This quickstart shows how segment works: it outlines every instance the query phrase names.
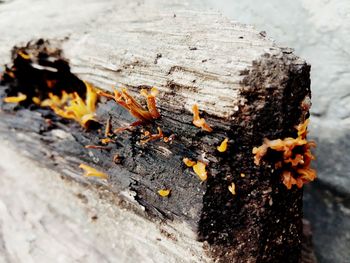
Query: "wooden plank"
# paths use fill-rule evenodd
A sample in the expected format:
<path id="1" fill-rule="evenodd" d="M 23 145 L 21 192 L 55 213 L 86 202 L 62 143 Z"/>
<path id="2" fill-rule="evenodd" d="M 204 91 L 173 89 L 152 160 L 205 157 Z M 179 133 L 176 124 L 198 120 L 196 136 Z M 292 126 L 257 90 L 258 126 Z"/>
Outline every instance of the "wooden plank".
<path id="1" fill-rule="evenodd" d="M 277 47 L 272 41 L 250 27 L 230 21 L 216 13 L 192 11 L 182 4 L 166 3 L 159 1 L 146 1 L 139 5 L 125 1 L 89 1 L 82 12 L 83 1 L 77 0 L 72 2 L 64 1 L 36 1 L 17 0 L 0 6 L 0 13 L 17 12 L 15 21 L 8 16 L 1 16 L 0 23 L 1 28 L 8 28 L 0 48 L 0 58 L 4 61 L 10 61 L 8 54 L 12 46 L 40 37 L 49 38 L 53 48 L 60 48 L 70 63 L 72 72 L 102 89 L 109 90 L 113 84 L 127 86 L 131 94 L 141 101 L 140 88 L 157 86 L 160 92 L 158 102 L 162 118 L 143 128 L 154 131 L 158 125 L 168 135 L 175 134 L 175 141 L 171 144 L 157 141 L 144 145 L 140 144 L 140 129 L 121 134 L 109 151 L 85 149 L 84 145 L 96 143 L 102 137 L 97 131 L 85 132 L 76 124 L 53 117 L 50 110 L 13 109 L 8 105 L 2 105 L 1 137 L 16 142 L 32 158 L 85 185 L 104 186 L 117 195 L 130 190 L 136 193 L 134 199 L 156 218 L 168 219 L 186 223 L 204 244 L 209 243 L 212 258 L 224 261 L 276 261 L 295 262 L 300 258 L 301 246 L 302 191 L 298 189 L 287 190 L 270 166 L 254 166 L 252 148 L 261 144 L 264 138 L 276 139 L 291 136 L 295 133 L 294 126 L 300 123 L 308 114 L 308 100 L 310 93 L 309 66 L 293 54 L 291 50 Z M 129 113 L 110 101 L 100 103 L 97 111 L 99 120 L 103 123 L 112 115 L 112 127 L 120 127 L 133 121 Z M 184 157 L 209 160 L 209 178 L 204 184 L 181 162 Z M 78 165 L 82 162 L 93 165 L 111 175 L 107 183 L 82 177 Z M 206 133 L 193 126 L 191 108 L 196 102 L 214 132 Z M 217 152 L 216 147 L 226 136 L 230 139 L 228 151 L 222 154 Z M 172 189 L 170 198 L 161 198 L 156 191 L 165 187 Z M 123 157 L 123 162 L 117 165 L 110 161 L 116 152 Z M 228 187 L 234 181 L 238 190 L 235 197 L 228 191 Z"/>

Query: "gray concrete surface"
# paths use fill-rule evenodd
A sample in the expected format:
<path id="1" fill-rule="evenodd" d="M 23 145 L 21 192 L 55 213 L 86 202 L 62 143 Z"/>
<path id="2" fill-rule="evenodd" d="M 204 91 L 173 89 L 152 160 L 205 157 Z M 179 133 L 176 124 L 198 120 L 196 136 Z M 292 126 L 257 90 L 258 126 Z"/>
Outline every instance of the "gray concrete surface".
<path id="1" fill-rule="evenodd" d="M 312 66 L 312 117 L 310 137 L 318 142 L 316 168 L 318 169 L 319 183 L 309 186 L 306 194 L 305 213 L 312 223 L 314 230 L 314 238 L 319 262 L 350 262 L 350 227 L 349 222 L 350 171 L 350 158 L 348 154 L 350 145 L 350 0 L 301 0 L 289 1 L 271 0 L 267 1 L 245 0 L 204 0 L 207 6 L 219 10 L 225 15 L 235 20 L 246 23 L 255 25 L 259 30 L 266 31 L 267 35 L 277 40 L 281 44 L 295 49 L 297 54 L 308 61 Z"/>

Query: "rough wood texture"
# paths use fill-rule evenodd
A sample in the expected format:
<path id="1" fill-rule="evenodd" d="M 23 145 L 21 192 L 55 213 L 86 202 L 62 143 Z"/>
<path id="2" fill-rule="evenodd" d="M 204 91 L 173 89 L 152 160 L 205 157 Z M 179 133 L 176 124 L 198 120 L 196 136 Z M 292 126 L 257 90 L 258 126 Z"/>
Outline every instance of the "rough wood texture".
<path id="1" fill-rule="evenodd" d="M 110 192 L 102 187 L 96 189 L 87 185 L 83 185 L 67 180 L 51 170 L 40 167 L 37 163 L 18 155 L 14 145 L 2 140 L 0 147 L 0 181 L 1 185 L 0 200 L 0 262 L 6 263 L 25 262 L 104 262 L 140 262 L 154 262 L 155 257 L 161 261 L 172 262 L 208 262 L 199 242 L 196 242 L 192 232 L 183 224 L 171 223 L 151 222 L 143 217 L 144 212 L 137 207 L 123 202 Z M 130 195 L 125 191 L 124 195 Z"/>
<path id="2" fill-rule="evenodd" d="M 289 50 L 276 47 L 273 42 L 250 27 L 232 22 L 215 13 L 191 11 L 184 5 L 165 4 L 160 1 L 146 1 L 142 3 L 130 3 L 126 1 L 93 1 L 86 4 L 81 1 L 39 1 L 35 2 L 17 0 L 0 6 L 0 13 L 18 12 L 15 21 L 8 16 L 1 16 L 0 28 L 12 28 L 2 41 L 0 49 L 0 59 L 6 62 L 10 61 L 8 55 L 12 46 L 40 37 L 51 39 L 51 43 L 63 49 L 64 56 L 69 59 L 73 72 L 103 89 L 109 89 L 112 84 L 125 85 L 137 98 L 141 87 L 156 86 L 161 90 L 158 102 L 163 118 L 145 128 L 152 130 L 160 126 L 166 134 L 175 134 L 175 141 L 171 145 L 160 142 L 139 145 L 140 129 L 120 135 L 110 151 L 86 150 L 83 145 L 96 143 L 100 136 L 97 131 L 83 132 L 76 124 L 53 117 L 49 110 L 27 109 L 19 108 L 15 111 L 7 105 L 3 105 L 1 128 L 3 137 L 17 142 L 34 159 L 38 160 L 83 184 L 101 185 L 101 182 L 82 178 L 77 167 L 80 162 L 92 164 L 108 172 L 111 178 L 105 186 L 117 195 L 124 191 L 133 190 L 136 194 L 134 199 L 153 216 L 187 223 L 198 235 L 199 240 L 209 244 L 212 257 L 221 261 L 254 262 L 298 262 L 301 254 L 302 214 L 302 190 L 293 189 L 289 191 L 281 184 L 279 175 L 268 165 L 257 167 L 253 163 L 252 148 L 261 144 L 264 138 L 276 139 L 295 135 L 294 126 L 300 123 L 309 112 L 302 104 L 310 96 L 309 66 Z M 113 117 L 113 127 L 121 127 L 133 120 L 128 113 L 111 101 L 99 105 L 98 116 L 101 121 L 105 121 L 109 115 Z M 209 160 L 209 180 L 202 184 L 182 163 L 183 156 L 197 159 L 203 156 Z M 194 102 L 198 104 L 208 122 L 214 129 L 214 133 L 206 134 L 193 126 L 190 109 Z M 229 150 L 221 155 L 216 150 L 216 146 L 226 137 L 230 138 Z M 166 199 L 158 197 L 157 190 L 162 187 L 172 188 L 172 196 Z M 120 154 L 124 160 L 119 166 L 110 161 L 114 152 Z M 226 187 L 234 181 L 237 188 L 237 195 L 233 196 Z M 50 125 L 46 118 L 54 119 Z M 33 9 L 40 13 L 33 16 Z M 15 128 L 16 134 L 8 133 Z M 27 12 L 26 6 L 32 7 Z"/>

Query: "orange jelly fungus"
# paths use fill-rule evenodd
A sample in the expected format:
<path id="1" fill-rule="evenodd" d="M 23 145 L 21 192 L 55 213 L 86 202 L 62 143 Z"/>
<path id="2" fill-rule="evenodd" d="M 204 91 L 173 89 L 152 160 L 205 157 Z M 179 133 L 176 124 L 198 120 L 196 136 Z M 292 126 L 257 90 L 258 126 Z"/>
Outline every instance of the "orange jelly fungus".
<path id="1" fill-rule="evenodd" d="M 25 94 L 19 93 L 18 96 L 13 96 L 4 98 L 4 102 L 9 103 L 18 103 L 23 101 L 27 99 L 27 96 Z"/>
<path id="2" fill-rule="evenodd" d="M 228 138 L 225 138 L 217 148 L 218 151 L 221 152 L 225 152 L 227 150 L 228 142 Z"/>
<path id="3" fill-rule="evenodd" d="M 162 190 L 158 190 L 158 194 L 163 197 L 168 197 L 171 191 L 172 190 L 166 189 L 160 189 Z"/>
<path id="4" fill-rule="evenodd" d="M 232 184 L 228 186 L 228 190 L 234 195 L 236 195 L 236 188 L 234 183 L 232 181 Z"/>
<path id="5" fill-rule="evenodd" d="M 202 181 L 208 180 L 207 179 L 207 177 L 206 164 L 200 161 L 198 161 L 194 166 L 193 164 L 193 169 L 194 171 L 198 176 L 201 180 Z"/>
<path id="6" fill-rule="evenodd" d="M 84 176 L 89 177 L 97 177 L 103 179 L 108 179 L 108 175 L 104 173 L 97 170 L 96 169 L 84 164 L 80 164 L 79 167 L 80 168 L 84 170 Z"/>
<path id="7" fill-rule="evenodd" d="M 156 119 L 160 118 L 160 114 L 157 109 L 156 106 L 156 97 L 159 93 L 158 89 L 154 87 L 152 87 L 150 93 L 148 93 L 146 89 L 142 89 L 140 92 L 140 94 L 146 98 L 147 102 L 147 107 L 150 113 L 154 119 Z"/>
<path id="8" fill-rule="evenodd" d="M 22 51 L 18 51 L 17 54 L 18 55 L 22 57 L 22 58 L 26 60 L 30 60 L 31 59 L 30 55 L 27 54 Z"/>
<path id="9" fill-rule="evenodd" d="M 90 121 L 96 122 L 96 115 L 95 113 L 98 96 L 96 90 L 92 86 L 85 82 L 86 88 L 86 97 L 85 102 L 76 92 L 71 94 L 63 91 L 61 97 L 49 93 L 49 98 L 41 102 L 41 106 L 47 106 L 51 108 L 58 115 L 64 118 L 72 119 L 78 122 L 82 127 L 87 128 Z"/>
<path id="10" fill-rule="evenodd" d="M 114 143 L 116 141 L 110 138 L 104 138 L 100 140 L 102 144 Z"/>
<path id="11" fill-rule="evenodd" d="M 152 88 L 150 93 L 148 94 L 146 90 L 142 89 L 140 94 L 147 98 L 147 103 L 148 111 L 141 105 L 130 95 L 128 93 L 125 87 L 121 92 L 114 88 L 114 95 L 105 92 L 99 91 L 99 95 L 106 97 L 110 99 L 114 99 L 117 103 L 129 111 L 131 115 L 141 121 L 145 122 L 160 118 L 160 115 L 156 107 L 156 103 L 155 98 L 159 91 L 155 88 Z"/>
<path id="12" fill-rule="evenodd" d="M 204 118 L 200 118 L 199 113 L 198 105 L 196 104 L 194 104 L 192 108 L 193 114 L 193 123 L 196 127 L 201 128 L 204 130 L 208 132 L 212 132 L 212 128 L 207 124 Z"/>
<path id="13" fill-rule="evenodd" d="M 305 122 L 295 127 L 297 131 L 298 137 L 294 138 L 289 137 L 282 140 L 281 139 L 271 140 L 265 139 L 263 145 L 253 148 L 254 160 L 255 165 L 259 165 L 262 159 L 266 154 L 269 149 L 283 153 L 282 160 L 275 163 L 275 169 L 283 168 L 282 177 L 282 183 L 290 190 L 294 184 L 299 188 L 300 188 L 306 183 L 313 181 L 316 177 L 316 171 L 310 168 L 311 161 L 315 159 L 315 158 L 311 152 L 311 148 L 316 146 L 315 141 L 306 141 L 307 127 L 309 122 L 308 118 Z"/>
<path id="14" fill-rule="evenodd" d="M 113 135 L 111 133 L 112 126 L 111 128 L 112 125 L 111 124 L 111 117 L 108 117 L 107 121 L 106 122 L 104 136 L 105 134 L 105 138 L 106 137 Z"/>
<path id="15" fill-rule="evenodd" d="M 183 160 L 184 164 L 188 167 L 193 167 L 196 163 L 196 162 L 191 160 L 188 158 L 183 158 Z"/>
<path id="16" fill-rule="evenodd" d="M 151 134 L 149 131 L 145 131 L 143 135 L 144 140 L 143 138 L 140 142 L 142 143 L 140 144 L 144 144 L 150 141 L 152 141 L 163 138 L 164 136 L 162 131 L 160 127 L 157 127 L 158 133 L 156 134 Z"/>
<path id="17" fill-rule="evenodd" d="M 40 105 L 41 103 L 40 99 L 37 97 L 32 97 L 33 104 L 34 102 L 36 105 Z"/>

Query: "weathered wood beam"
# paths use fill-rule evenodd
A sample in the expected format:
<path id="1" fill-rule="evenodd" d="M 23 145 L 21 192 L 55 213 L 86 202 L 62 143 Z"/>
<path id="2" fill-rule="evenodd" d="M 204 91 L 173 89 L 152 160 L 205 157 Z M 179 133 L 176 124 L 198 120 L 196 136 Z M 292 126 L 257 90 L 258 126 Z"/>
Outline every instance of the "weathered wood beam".
<path id="1" fill-rule="evenodd" d="M 0 46 L 0 61 L 10 62 L 8 54 L 13 46 L 38 38 L 50 39 L 52 47 L 62 49 L 64 57 L 69 60 L 72 72 L 102 89 L 111 90 L 111 85 L 125 86 L 141 102 L 140 88 L 156 86 L 160 92 L 157 102 L 163 118 L 143 128 L 154 131 L 158 125 L 166 135 L 175 134 L 175 139 L 172 144 L 156 141 L 144 145 L 140 144 L 140 129 L 120 134 L 115 144 L 109 145 L 110 150 L 84 149 L 84 145 L 97 143 L 101 136 L 97 131 L 86 132 L 75 124 L 52 116 L 52 111 L 45 109 L 13 109 L 7 104 L 2 105 L 1 137 L 14 141 L 32 158 L 84 185 L 104 186 L 117 196 L 125 199 L 125 193 L 135 193 L 133 199 L 155 217 L 178 222 L 185 222 L 203 244 L 209 244 L 211 257 L 222 261 L 253 262 L 298 262 L 301 256 L 302 214 L 302 189 L 287 190 L 276 171 L 269 165 L 255 166 L 251 149 L 262 144 L 264 138 L 276 139 L 295 135 L 294 126 L 303 121 L 308 114 L 310 91 L 309 66 L 288 49 L 279 48 L 274 42 L 250 27 L 230 21 L 216 13 L 191 11 L 183 5 L 166 4 L 155 0 L 137 4 L 126 1 L 93 1 L 86 4 L 82 1 L 35 1 L 16 0 L 0 6 L 0 13 L 16 12 L 16 21 L 7 16 L 1 16 L 0 27 L 8 31 Z M 111 116 L 113 127 L 120 127 L 132 122 L 133 118 L 113 101 L 99 103 L 98 119 L 103 123 Z M 208 160 L 209 179 L 203 183 L 181 162 L 184 157 Z M 106 183 L 82 177 L 78 166 L 82 161 L 108 173 L 111 177 Z M 196 103 L 213 129 L 213 133 L 207 133 L 193 126 L 191 108 Z M 230 140 L 227 152 L 219 153 L 215 148 L 227 136 Z M 161 198 L 156 191 L 162 188 L 171 188 L 170 198 Z M 123 159 L 120 164 L 112 163 L 113 154 L 119 154 Z M 233 181 L 236 186 L 236 196 L 230 193 L 227 188 Z"/>

